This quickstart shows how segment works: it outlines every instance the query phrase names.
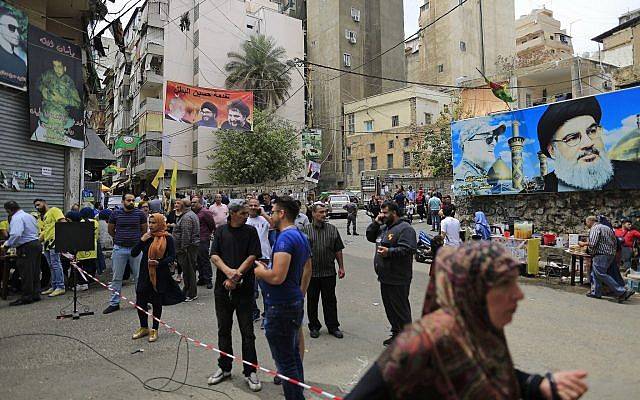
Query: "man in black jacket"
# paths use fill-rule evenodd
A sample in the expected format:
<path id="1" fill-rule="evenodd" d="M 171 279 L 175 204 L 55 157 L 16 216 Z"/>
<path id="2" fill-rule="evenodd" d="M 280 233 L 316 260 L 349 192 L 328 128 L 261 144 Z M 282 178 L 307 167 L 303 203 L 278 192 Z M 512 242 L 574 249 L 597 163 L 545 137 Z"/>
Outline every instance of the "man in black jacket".
<path id="1" fill-rule="evenodd" d="M 391 337 L 383 342 L 385 346 L 389 345 L 402 330 L 406 324 L 411 323 L 411 312 L 409 300 L 409 295 L 412 273 L 413 255 L 417 248 L 416 232 L 408 223 L 400 219 L 400 211 L 398 205 L 391 201 L 386 201 L 381 207 L 380 213 L 368 227 L 366 233 L 367 240 L 376 244 L 376 253 L 374 259 L 374 267 L 380 283 L 382 299 L 386 314 L 391 326 Z"/>

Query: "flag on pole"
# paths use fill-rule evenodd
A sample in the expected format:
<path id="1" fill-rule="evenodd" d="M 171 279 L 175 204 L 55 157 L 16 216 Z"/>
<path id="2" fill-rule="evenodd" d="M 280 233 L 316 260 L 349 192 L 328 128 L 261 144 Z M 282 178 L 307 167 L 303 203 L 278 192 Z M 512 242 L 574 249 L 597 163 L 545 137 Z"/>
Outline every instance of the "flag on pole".
<path id="1" fill-rule="evenodd" d="M 163 163 L 161 163 L 156 175 L 151 183 L 152 186 L 156 189 L 158 189 L 160 179 L 164 177 L 165 171 L 165 169 Z"/>
<path id="2" fill-rule="evenodd" d="M 175 199 L 176 198 L 177 186 L 177 161 L 174 160 L 174 165 L 170 182 L 171 199 Z"/>
<path id="3" fill-rule="evenodd" d="M 494 96 L 507 103 L 515 102 L 516 100 L 512 98 L 511 94 L 506 90 L 508 89 L 507 84 L 503 85 L 490 81 L 480 70 L 476 68 L 477 71 L 481 74 L 485 81 L 489 86 Z"/>

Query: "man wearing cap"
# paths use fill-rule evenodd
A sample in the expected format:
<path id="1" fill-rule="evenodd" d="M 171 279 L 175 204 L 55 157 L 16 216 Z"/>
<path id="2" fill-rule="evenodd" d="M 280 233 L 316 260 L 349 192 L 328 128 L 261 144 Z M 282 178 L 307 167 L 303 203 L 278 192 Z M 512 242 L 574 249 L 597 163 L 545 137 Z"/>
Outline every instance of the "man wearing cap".
<path id="1" fill-rule="evenodd" d="M 544 191 L 551 192 L 603 189 L 640 189 L 640 163 L 631 161 L 610 160 L 606 152 L 603 137 L 603 129 L 601 125 L 602 110 L 596 97 L 586 97 L 576 100 L 550 104 L 538 122 L 537 130 L 541 153 L 554 160 L 555 170 L 544 177 Z"/>
<path id="2" fill-rule="evenodd" d="M 506 127 L 503 123 L 492 129 L 462 129 L 460 132 L 460 147 L 463 155 L 460 166 L 456 168 L 455 177 L 456 183 L 463 185 L 470 194 L 480 195 L 485 194 L 491 194 L 490 186 L 487 184 L 486 179 L 490 168 L 496 162 L 497 158 L 494 152 L 499 136 L 505 133 Z"/>

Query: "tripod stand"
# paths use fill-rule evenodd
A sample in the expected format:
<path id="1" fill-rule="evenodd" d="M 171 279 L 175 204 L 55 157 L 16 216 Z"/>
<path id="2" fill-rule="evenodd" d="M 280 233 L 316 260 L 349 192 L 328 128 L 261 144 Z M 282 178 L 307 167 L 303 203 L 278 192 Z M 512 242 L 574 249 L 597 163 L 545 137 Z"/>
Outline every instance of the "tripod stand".
<path id="1" fill-rule="evenodd" d="M 77 308 L 77 292 L 78 270 L 72 264 L 72 272 L 73 298 L 73 309 L 72 313 L 68 314 L 61 314 L 55 317 L 58 319 L 66 319 L 71 318 L 74 320 L 81 319 L 79 318 L 83 316 L 94 315 L 94 312 L 91 311 L 79 312 Z M 69 261 L 72 263 L 77 263 L 75 256 Z"/>

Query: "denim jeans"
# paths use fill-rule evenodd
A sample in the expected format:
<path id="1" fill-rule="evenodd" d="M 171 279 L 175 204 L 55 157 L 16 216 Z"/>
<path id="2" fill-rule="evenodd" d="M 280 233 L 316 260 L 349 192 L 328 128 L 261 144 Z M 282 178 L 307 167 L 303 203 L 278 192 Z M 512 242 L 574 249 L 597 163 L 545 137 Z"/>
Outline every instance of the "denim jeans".
<path id="1" fill-rule="evenodd" d="M 277 369 L 279 373 L 302 382 L 304 381 L 304 374 L 302 361 L 299 350 L 299 338 L 298 333 L 302 322 L 304 311 L 304 300 L 288 304 L 271 305 L 265 306 L 265 334 Z M 303 389 L 296 385 L 283 381 L 283 389 L 286 400 L 304 400 Z"/>
<path id="2" fill-rule="evenodd" d="M 594 255 L 592 263 L 592 293 L 597 296 L 602 296 L 602 286 L 603 284 L 607 286 L 613 291 L 615 296 L 620 296 L 625 292 L 625 288 L 618 283 L 614 278 L 606 273 L 614 259 L 614 256 L 610 255 Z"/>
<path id="3" fill-rule="evenodd" d="M 438 233 L 440 232 L 441 218 L 439 214 L 439 210 L 432 210 L 430 211 L 432 218 L 432 230 L 437 231 Z"/>
<path id="4" fill-rule="evenodd" d="M 134 277 L 137 282 L 142 253 L 136 257 L 131 257 L 131 248 L 114 245 L 112 253 L 112 260 L 113 278 L 110 287 L 113 291 L 110 301 L 110 305 L 118 305 L 120 301 L 120 292 L 122 288 L 122 281 L 125 268 L 128 261 Z"/>
<path id="5" fill-rule="evenodd" d="M 65 286 L 63 269 L 60 258 L 60 254 L 53 249 L 49 249 L 44 251 L 44 255 L 49 265 L 51 272 L 51 288 L 56 289 L 65 289 Z"/>

